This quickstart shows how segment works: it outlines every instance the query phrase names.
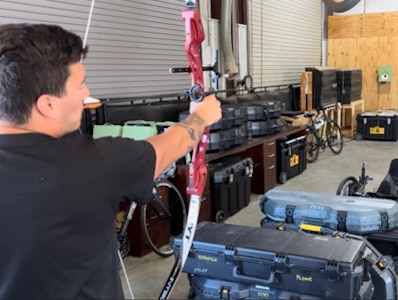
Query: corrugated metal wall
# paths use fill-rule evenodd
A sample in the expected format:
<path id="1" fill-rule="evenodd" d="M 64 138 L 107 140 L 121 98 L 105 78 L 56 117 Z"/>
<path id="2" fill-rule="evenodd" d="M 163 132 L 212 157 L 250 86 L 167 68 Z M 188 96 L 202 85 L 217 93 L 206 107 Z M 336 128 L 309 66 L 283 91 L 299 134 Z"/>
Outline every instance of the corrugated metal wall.
<path id="1" fill-rule="evenodd" d="M 88 57 L 85 61 L 87 72 L 87 82 L 93 97 L 120 97 L 178 93 L 191 86 L 188 74 L 168 74 L 169 67 L 175 67 L 186 66 L 187 62 L 184 50 L 185 30 L 181 14 L 184 7 L 184 1 L 178 0 L 96 0 L 87 42 L 90 50 Z M 0 24 L 13 22 L 54 23 L 62 26 L 79 34 L 83 38 L 90 10 L 91 0 L 15 0 L 5 1 L 1 0 L 0 5 Z"/>
<path id="2" fill-rule="evenodd" d="M 250 51 L 250 63 L 254 86 L 267 86 L 296 83 L 300 82 L 300 75 L 306 66 L 310 66 L 321 65 L 322 20 L 322 1 L 318 0 L 251 0 L 249 9 L 251 16 L 249 20 L 251 50 Z"/>
<path id="3" fill-rule="evenodd" d="M 93 97 L 120 97 L 139 96 L 170 93 L 178 93 L 190 87 L 190 80 L 188 74 L 169 74 L 168 69 L 172 67 L 186 66 L 187 62 L 184 51 L 185 31 L 181 13 L 184 7 L 184 0 L 96 0 L 87 43 L 91 49 L 85 63 L 87 70 L 87 81 Z M 298 82 L 300 74 L 306 66 L 321 65 L 321 0 L 252 0 L 249 1 L 251 17 L 249 21 L 250 39 L 250 66 L 255 86 L 276 85 Z M 15 0 L 5 1 L 1 0 L 0 5 L 0 23 L 17 22 L 56 23 L 83 36 L 85 31 L 90 8 L 91 0 Z"/>

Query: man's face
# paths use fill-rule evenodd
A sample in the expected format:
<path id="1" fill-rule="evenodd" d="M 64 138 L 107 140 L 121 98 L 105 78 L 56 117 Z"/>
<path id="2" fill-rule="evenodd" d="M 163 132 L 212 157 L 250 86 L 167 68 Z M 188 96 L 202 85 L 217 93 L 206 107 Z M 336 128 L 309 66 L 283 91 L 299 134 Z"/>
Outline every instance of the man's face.
<path id="1" fill-rule="evenodd" d="M 83 107 L 83 100 L 89 96 L 89 90 L 85 83 L 85 69 L 83 65 L 79 62 L 69 66 L 69 70 L 70 74 L 66 82 L 65 87 L 65 91 L 63 96 L 59 98 L 59 119 L 60 130 L 65 134 L 74 131 L 80 127 L 81 120 Z"/>

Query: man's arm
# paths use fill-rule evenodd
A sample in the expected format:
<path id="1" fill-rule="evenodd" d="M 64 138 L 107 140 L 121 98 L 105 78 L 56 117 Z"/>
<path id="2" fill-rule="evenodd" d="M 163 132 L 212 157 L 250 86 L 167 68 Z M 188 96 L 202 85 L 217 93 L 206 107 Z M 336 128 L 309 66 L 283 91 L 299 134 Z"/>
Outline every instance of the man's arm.
<path id="1" fill-rule="evenodd" d="M 154 178 L 156 178 L 160 175 L 162 171 L 175 161 L 182 157 L 196 146 L 200 140 L 205 128 L 218 121 L 221 117 L 221 111 L 220 102 L 213 96 L 208 96 L 200 103 L 191 102 L 190 108 L 191 114 L 183 121 L 171 126 L 162 134 L 145 139 L 154 147 L 156 154 L 156 164 Z"/>

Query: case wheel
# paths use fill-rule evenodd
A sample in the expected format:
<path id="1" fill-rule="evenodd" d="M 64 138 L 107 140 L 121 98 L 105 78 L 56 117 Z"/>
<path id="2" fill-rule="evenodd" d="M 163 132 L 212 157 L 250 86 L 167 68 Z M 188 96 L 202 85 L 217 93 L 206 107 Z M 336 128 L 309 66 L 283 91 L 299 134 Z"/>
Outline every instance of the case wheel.
<path id="1" fill-rule="evenodd" d="M 356 140 L 358 141 L 363 140 L 363 135 L 359 133 L 357 133 L 355 137 Z"/>
<path id="2" fill-rule="evenodd" d="M 282 171 L 279 176 L 279 182 L 283 184 L 287 182 L 287 173 Z"/>
<path id="3" fill-rule="evenodd" d="M 223 223 L 225 219 L 225 212 L 223 210 L 219 210 L 219 212 L 218 210 L 215 216 L 215 222 L 218 223 Z"/>

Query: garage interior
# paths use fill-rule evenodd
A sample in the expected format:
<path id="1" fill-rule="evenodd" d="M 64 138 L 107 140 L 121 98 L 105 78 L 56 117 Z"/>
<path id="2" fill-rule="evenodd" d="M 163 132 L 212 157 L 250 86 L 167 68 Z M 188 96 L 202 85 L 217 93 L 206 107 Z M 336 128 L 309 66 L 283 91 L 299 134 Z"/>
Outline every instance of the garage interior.
<path id="1" fill-rule="evenodd" d="M 362 275 L 342 271 L 342 262 L 325 260 L 329 269 L 309 270 L 307 264 L 316 261 L 309 256 L 303 259 L 303 265 L 288 264 L 295 258 L 277 245 L 274 250 L 250 249 L 262 256 L 267 251 L 276 257 L 271 267 L 261 259 L 256 263 L 252 257 L 239 256 L 235 244 L 226 244 L 227 253 L 211 252 L 215 246 L 210 243 L 198 244 L 205 251 L 196 257 L 192 250 L 187 258 L 192 272 L 183 269 L 167 299 L 294 299 L 398 299 L 397 271 L 398 265 L 397 228 L 368 229 L 367 219 L 350 219 L 361 228 L 351 233 L 344 224 L 344 230 L 332 228 L 326 219 L 310 217 L 300 224 L 294 223 L 303 197 L 313 203 L 301 213 L 322 215 L 331 209 L 334 200 L 340 197 L 348 203 L 367 201 L 377 208 L 377 201 L 385 201 L 395 208 L 398 190 L 380 197 L 381 184 L 387 178 L 398 185 L 389 167 L 397 157 L 398 123 L 398 85 L 396 81 L 398 66 L 398 5 L 392 0 L 283 0 L 204 0 L 192 1 L 172 0 L 154 1 L 100 0 L 40 1 L 32 8 L 27 0 L 0 2 L 0 22 L 30 22 L 56 23 L 87 38 L 90 51 L 84 63 L 87 69 L 87 84 L 91 90 L 91 100 L 100 102 L 100 106 L 90 106 L 83 114 L 81 131 L 97 138 L 110 135 L 137 138 L 121 134 L 127 127 L 139 130 L 148 125 L 164 128 L 186 117 L 190 100 L 205 91 L 216 94 L 225 109 L 220 129 L 211 129 L 205 161 L 209 171 L 198 219 L 198 229 L 208 223 L 221 228 L 231 225 L 277 232 L 285 236 L 330 240 L 353 241 L 352 246 L 364 247 L 349 267 L 360 271 Z M 177 247 L 169 257 L 158 256 L 144 240 L 139 206 L 125 234 L 129 244 L 121 262 L 120 276 L 126 299 L 156 299 L 167 285 L 170 273 L 178 256 Z M 196 95 L 190 75 L 195 72 L 188 65 L 184 45 L 186 34 L 181 13 L 187 9 L 184 2 L 197 5 L 205 35 L 199 51 L 204 69 L 203 84 Z M 274 220 L 263 212 L 263 199 L 274 191 L 286 191 L 298 200 L 293 219 Z M 190 197 L 186 190 L 189 179 L 189 156 L 177 163 L 175 171 L 167 179 L 179 189 L 188 212 Z M 321 106 L 328 119 L 322 119 L 321 129 L 312 124 L 323 140 L 315 162 L 309 162 L 308 128 L 318 116 Z M 342 141 L 342 152 L 332 153 L 326 131 L 330 130 L 324 122 L 337 124 L 340 131 L 332 138 Z M 378 223 L 392 222 L 392 211 L 368 208 L 365 213 L 381 213 L 375 218 Z M 234 183 L 235 169 L 242 161 L 249 162 L 245 167 L 244 183 Z M 354 178 L 348 190 L 336 196 L 339 185 L 349 176 Z M 120 219 L 127 216 L 128 207 L 124 206 L 115 218 L 115 228 L 121 231 Z M 362 191 L 358 191 L 358 183 L 363 177 L 363 165 L 370 179 Z M 236 273 L 224 275 L 211 270 L 222 265 Z M 324 233 L 299 227 L 304 224 L 326 228 Z M 176 247 L 176 240 L 182 240 L 181 230 L 177 236 L 167 236 L 166 240 Z M 260 273 L 267 278 L 245 275 L 245 262 L 254 273 Z M 218 170 L 226 181 L 217 186 L 215 176 Z M 231 198 L 239 203 L 233 212 L 229 211 Z M 330 204 L 317 202 L 324 196 L 330 197 Z M 345 210 L 339 205 L 333 220 L 341 221 L 336 215 Z M 235 158 L 233 165 L 225 166 L 230 158 Z M 293 246 L 292 253 L 300 253 L 299 247 Z M 239 192 L 244 184 L 245 196 Z M 382 237 L 368 236 L 380 233 Z M 287 214 L 289 205 L 283 208 Z"/>

